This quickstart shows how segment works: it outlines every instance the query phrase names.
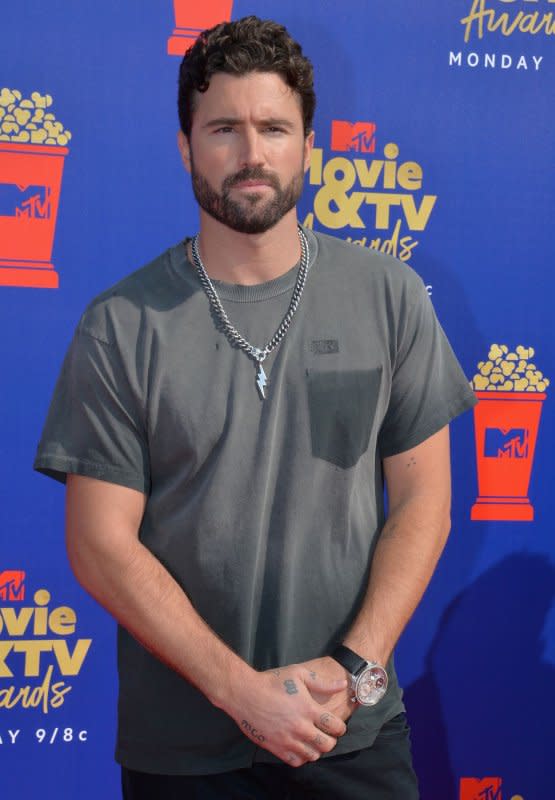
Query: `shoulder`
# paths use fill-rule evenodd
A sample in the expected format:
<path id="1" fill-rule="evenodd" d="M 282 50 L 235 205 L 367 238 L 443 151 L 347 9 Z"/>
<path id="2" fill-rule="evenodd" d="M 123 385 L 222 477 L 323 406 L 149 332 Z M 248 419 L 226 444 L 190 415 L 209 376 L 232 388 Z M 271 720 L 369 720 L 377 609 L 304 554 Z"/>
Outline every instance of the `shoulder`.
<path id="1" fill-rule="evenodd" d="M 144 266 L 131 273 L 98 295 L 89 303 L 81 317 L 78 327 L 78 332 L 90 335 L 108 344 L 127 332 L 133 332 L 153 318 L 171 311 L 195 290 L 188 279 L 183 242 L 168 249 Z"/>
<path id="2" fill-rule="evenodd" d="M 312 232 L 316 240 L 318 248 L 317 264 L 319 272 L 329 274 L 338 280 L 345 281 L 354 288 L 368 289 L 384 298 L 388 296 L 392 299 L 405 300 L 411 303 L 427 294 L 423 281 L 412 267 L 392 256 L 320 232 Z"/>

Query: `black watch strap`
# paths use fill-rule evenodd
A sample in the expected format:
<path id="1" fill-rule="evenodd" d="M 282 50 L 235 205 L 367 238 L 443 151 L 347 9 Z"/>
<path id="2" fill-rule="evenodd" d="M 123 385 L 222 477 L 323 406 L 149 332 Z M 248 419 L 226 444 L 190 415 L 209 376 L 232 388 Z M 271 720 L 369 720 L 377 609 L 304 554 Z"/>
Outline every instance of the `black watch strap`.
<path id="1" fill-rule="evenodd" d="M 347 670 L 352 675 L 357 675 L 359 671 L 365 667 L 368 662 L 346 646 L 339 644 L 331 654 L 331 657 Z"/>

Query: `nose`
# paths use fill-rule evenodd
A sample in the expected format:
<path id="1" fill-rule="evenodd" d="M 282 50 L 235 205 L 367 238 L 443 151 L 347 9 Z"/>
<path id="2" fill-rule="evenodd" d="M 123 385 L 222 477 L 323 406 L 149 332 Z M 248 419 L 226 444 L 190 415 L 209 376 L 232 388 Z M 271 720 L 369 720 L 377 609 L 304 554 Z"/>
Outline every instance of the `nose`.
<path id="1" fill-rule="evenodd" d="M 262 137 L 256 129 L 252 128 L 246 128 L 243 132 L 241 143 L 241 150 L 240 155 L 241 167 L 248 166 L 250 167 L 262 165 L 264 161 Z"/>

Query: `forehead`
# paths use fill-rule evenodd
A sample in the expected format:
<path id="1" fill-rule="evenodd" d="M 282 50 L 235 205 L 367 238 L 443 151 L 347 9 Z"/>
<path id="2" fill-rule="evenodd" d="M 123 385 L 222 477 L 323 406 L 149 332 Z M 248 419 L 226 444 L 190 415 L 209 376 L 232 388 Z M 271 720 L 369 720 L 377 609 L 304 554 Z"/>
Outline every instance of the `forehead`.
<path id="1" fill-rule="evenodd" d="M 273 117 L 286 118 L 302 126 L 301 97 L 289 87 L 278 73 L 254 72 L 239 76 L 219 72 L 212 75 L 207 92 L 195 92 L 194 107 L 194 123 L 205 124 L 212 117 L 225 117 L 241 119 L 267 119 Z"/>

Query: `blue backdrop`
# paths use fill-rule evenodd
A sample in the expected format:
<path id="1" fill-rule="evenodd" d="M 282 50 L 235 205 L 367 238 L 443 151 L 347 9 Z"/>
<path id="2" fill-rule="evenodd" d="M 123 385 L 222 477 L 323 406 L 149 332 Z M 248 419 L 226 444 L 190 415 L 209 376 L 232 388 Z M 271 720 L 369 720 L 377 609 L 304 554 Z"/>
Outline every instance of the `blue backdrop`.
<path id="1" fill-rule="evenodd" d="M 4 795 L 33 799 L 118 797 L 118 773 L 112 757 L 115 728 L 115 628 L 111 620 L 77 585 L 66 562 L 63 540 L 63 489 L 30 470 L 56 375 L 77 319 L 91 297 L 197 228 L 197 211 L 175 144 L 177 57 L 171 54 L 186 40 L 186 31 L 220 19 L 227 4 L 234 19 L 252 12 L 284 23 L 314 62 L 317 88 L 316 149 L 300 208 L 300 219 L 316 229 L 395 253 L 422 276 L 454 349 L 479 394 L 481 416 L 466 415 L 452 425 L 454 498 L 452 535 L 431 586 L 397 648 L 397 664 L 412 722 L 415 758 L 424 800 L 533 800 L 553 796 L 555 781 L 549 714 L 555 695 L 555 563 L 549 443 L 554 441 L 554 412 L 547 378 L 554 376 L 553 297 L 554 138 L 555 4 L 550 0 L 430 0 L 425 5 L 393 0 L 353 0 L 343 5 L 322 0 L 241 0 L 205 3 L 206 21 L 192 0 L 82 0 L 78 3 L 11 0 L 1 10 L 0 93 L 0 423 L 2 430 L 0 529 L 0 773 Z"/>

